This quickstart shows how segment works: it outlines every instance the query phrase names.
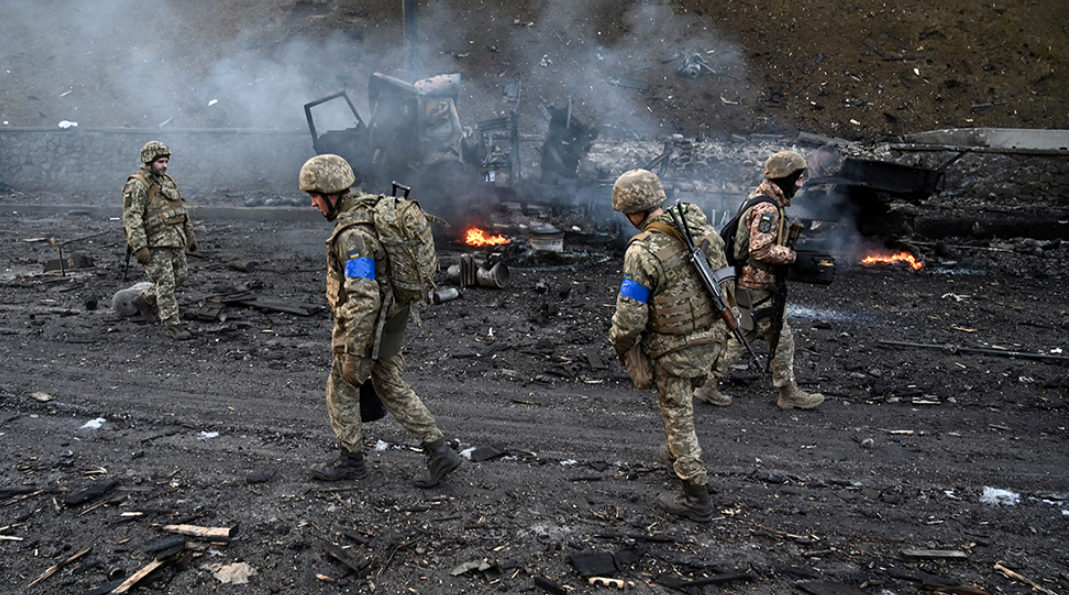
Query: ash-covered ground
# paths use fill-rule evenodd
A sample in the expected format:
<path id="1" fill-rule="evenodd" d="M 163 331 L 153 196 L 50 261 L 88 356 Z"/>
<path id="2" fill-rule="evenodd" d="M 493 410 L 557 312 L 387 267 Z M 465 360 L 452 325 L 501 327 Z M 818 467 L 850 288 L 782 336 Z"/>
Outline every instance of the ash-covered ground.
<path id="1" fill-rule="evenodd" d="M 974 586 L 987 593 L 1031 593 L 1028 581 L 1057 594 L 1069 587 L 1064 534 L 1068 513 L 1066 401 L 1066 247 L 1054 241 L 948 242 L 929 251 L 919 272 L 900 264 L 869 268 L 842 261 L 833 286 L 792 285 L 789 315 L 798 346 L 796 370 L 803 387 L 828 396 L 814 412 L 777 410 L 769 380 L 752 367 L 736 369 L 722 389 L 736 399 L 727 409 L 698 403 L 696 419 L 719 515 L 709 526 L 671 519 L 653 505 L 657 492 L 679 489 L 654 455 L 664 438 L 654 393 L 632 387 L 606 340 L 622 261 L 620 252 L 592 235 L 568 234 L 564 250 L 584 254 L 583 265 L 561 268 L 559 260 L 515 259 L 506 288 L 465 287 L 461 298 L 432 306 L 407 339 L 408 378 L 461 452 L 474 457 L 436 489 L 418 490 L 411 483 L 425 463 L 413 440 L 390 418 L 364 427 L 372 472 L 368 481 L 327 484 L 311 480 L 306 467 L 334 453 L 324 402 L 331 330 L 323 294 L 327 222 L 198 220 L 201 254 L 190 258 L 190 280 L 178 293 L 184 314 L 198 332 L 192 342 L 169 341 L 158 327 L 119 317 L 109 306 L 112 293 L 144 278 L 134 262 L 129 281 L 121 282 L 123 243 L 116 222 L 75 212 L 52 215 L 3 214 L 0 286 L 0 442 L 3 509 L 0 574 L 15 593 L 83 593 L 118 585 L 165 554 L 167 563 L 139 582 L 136 591 L 176 593 L 608 593 L 610 587 L 590 585 L 578 569 L 627 582 L 630 593 L 920 593 L 943 582 Z M 184 555 L 155 551 L 173 523 L 238 530 L 233 540 L 189 537 Z M 48 238 L 64 241 L 64 256 L 87 255 L 96 265 L 91 269 L 43 273 L 59 250 Z M 471 253 L 481 262 L 488 254 L 446 242 L 439 251 L 444 267 Z M 243 293 L 265 306 L 213 305 L 212 297 Z M 522 256 L 525 237 L 517 233 L 508 255 Z M 919 343 L 929 347 L 890 348 L 881 341 Z M 1038 354 L 1006 358 L 999 349 Z M 54 564 L 58 571 L 30 587 Z"/>

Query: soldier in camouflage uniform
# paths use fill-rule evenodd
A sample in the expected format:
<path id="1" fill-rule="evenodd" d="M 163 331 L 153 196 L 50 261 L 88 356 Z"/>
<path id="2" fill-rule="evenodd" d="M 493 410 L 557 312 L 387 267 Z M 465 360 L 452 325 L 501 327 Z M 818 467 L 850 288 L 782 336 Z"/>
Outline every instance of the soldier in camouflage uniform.
<path id="1" fill-rule="evenodd" d="M 773 322 L 773 301 L 776 291 L 785 291 L 786 267 L 796 260 L 796 252 L 787 245 L 787 208 L 802 183 L 807 164 L 803 156 L 794 151 L 781 151 L 770 157 L 764 167 L 764 180 L 747 200 L 762 196 L 770 198 L 773 202 L 759 202 L 745 212 L 740 221 L 740 236 L 744 225 L 748 233 L 748 257 L 738 279 L 735 294 L 744 313 L 742 319 L 745 338 L 752 343 L 759 335 L 768 340 Z M 794 348 L 793 334 L 784 315 L 779 340 L 771 364 L 774 385 L 780 393 L 776 404 L 783 409 L 814 409 L 825 400 L 821 394 L 802 391 L 795 381 L 793 368 Z M 724 355 L 714 365 L 713 378 L 695 392 L 695 398 L 716 405 L 730 405 L 731 397 L 719 392 L 717 379 L 725 374 L 729 367 L 743 352 L 743 347 L 732 337 L 727 342 Z M 753 320 L 747 329 L 747 320 Z"/>
<path id="2" fill-rule="evenodd" d="M 667 438 L 667 450 L 662 456 L 682 481 L 683 493 L 664 493 L 659 496 L 657 504 L 670 513 L 700 522 L 709 522 L 714 514 L 707 487 L 708 478 L 693 420 L 692 391 L 705 381 L 709 363 L 716 355 L 723 324 L 690 259 L 689 254 L 670 217 L 662 208 L 666 197 L 660 178 L 647 170 L 632 170 L 620 176 L 613 187 L 613 207 L 624 214 L 641 233 L 630 240 L 624 259 L 624 275 L 610 332 L 610 341 L 621 360 L 638 341 L 641 349 L 653 362 L 659 402 Z M 716 270 L 727 266 L 723 242 L 697 207 L 685 203 L 683 215 L 697 245 L 702 246 L 712 268 Z"/>
<path id="3" fill-rule="evenodd" d="M 420 440 L 427 458 L 428 475 L 414 482 L 420 488 L 433 487 L 462 463 L 460 457 L 449 445 L 422 401 L 403 379 L 404 360 L 400 350 L 409 313 L 409 304 L 396 304 L 386 312 L 383 307 L 394 303 L 386 253 L 377 235 L 371 213 L 379 196 L 350 194 L 350 188 L 356 180 L 350 165 L 340 156 L 327 154 L 314 157 L 305 163 L 299 174 L 299 187 L 310 195 L 312 202 L 329 221 L 337 221 L 328 242 L 327 298 L 332 310 L 333 326 L 332 342 L 333 360 L 327 386 L 327 404 L 332 427 L 339 441 L 340 457 L 312 468 L 313 477 L 325 481 L 366 478 L 367 472 L 362 450 L 362 422 L 360 408 L 360 386 L 369 381 L 388 411 L 414 437 Z"/>
<path id="4" fill-rule="evenodd" d="M 188 269 L 185 251 L 196 252 L 197 245 L 192 222 L 174 180 L 167 173 L 171 151 L 160 141 L 149 141 L 140 151 L 142 166 L 137 173 L 129 177 L 123 191 L 123 224 L 128 243 L 153 283 L 152 287 L 132 301 L 147 323 L 154 322 L 152 306 L 158 304 L 160 317 L 165 327 L 167 336 L 179 340 L 191 339 L 192 334 L 181 326 L 175 290 L 187 280 Z"/>

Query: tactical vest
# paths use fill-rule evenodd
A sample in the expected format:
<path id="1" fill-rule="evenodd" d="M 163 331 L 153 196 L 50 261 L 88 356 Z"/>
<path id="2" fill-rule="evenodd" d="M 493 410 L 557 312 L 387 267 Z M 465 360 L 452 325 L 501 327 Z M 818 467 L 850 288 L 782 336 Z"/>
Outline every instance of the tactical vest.
<path id="1" fill-rule="evenodd" d="M 674 238 L 670 243 L 650 252 L 661 265 L 666 277 L 671 275 L 674 281 L 666 291 L 654 296 L 648 303 L 649 313 L 648 330 L 653 331 L 642 340 L 648 355 L 655 358 L 686 347 L 715 342 L 717 333 L 711 332 L 719 318 L 712 304 L 712 300 L 703 286 L 690 260 L 690 256 L 683 243 L 655 221 L 643 232 L 633 237 L 630 242 L 647 242 L 655 232 Z M 713 242 L 711 235 L 696 236 L 694 241 L 700 245 L 707 241 Z"/>
<path id="2" fill-rule="evenodd" d="M 139 172 L 133 175 L 129 176 L 128 180 L 136 179 L 147 187 L 147 197 L 144 212 L 142 218 L 146 235 L 150 236 L 161 229 L 166 225 L 181 225 L 187 221 L 187 213 L 182 198 L 168 195 L 172 193 L 169 188 L 165 189 L 152 177 Z M 177 189 L 172 178 L 166 174 L 161 174 L 165 181 L 169 181 Z"/>
<path id="3" fill-rule="evenodd" d="M 746 223 L 747 216 L 745 212 L 742 217 L 742 223 L 738 227 L 736 234 L 735 245 L 738 250 L 746 250 L 745 266 L 749 266 L 757 270 L 768 272 L 774 272 L 775 266 L 758 260 L 749 255 L 750 227 Z M 776 245 L 785 245 L 787 236 L 786 229 L 786 221 L 787 217 L 785 208 L 769 196 L 772 203 L 776 205 L 779 216 L 779 220 L 775 240 Z M 763 195 L 755 193 L 748 197 L 748 201 Z"/>

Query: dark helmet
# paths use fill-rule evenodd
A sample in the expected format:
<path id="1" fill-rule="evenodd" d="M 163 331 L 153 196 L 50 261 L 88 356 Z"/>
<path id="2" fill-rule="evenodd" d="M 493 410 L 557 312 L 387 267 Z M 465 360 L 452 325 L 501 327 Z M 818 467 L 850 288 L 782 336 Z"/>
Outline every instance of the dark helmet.
<path id="1" fill-rule="evenodd" d="M 654 210 L 662 206 L 667 197 L 660 178 L 652 172 L 642 169 L 636 169 L 624 173 L 618 178 L 613 187 L 612 201 L 613 209 L 625 214 L 644 212 Z"/>
<path id="2" fill-rule="evenodd" d="M 311 158 L 302 166 L 299 176 L 299 186 L 302 191 L 328 195 L 339 194 L 350 188 L 356 181 L 354 173 L 349 163 L 342 157 L 332 154 L 324 154 Z"/>
<path id="3" fill-rule="evenodd" d="M 782 151 L 774 154 L 767 160 L 764 169 L 764 176 L 769 179 L 780 179 L 785 178 L 798 171 L 804 171 L 808 167 L 805 159 L 800 153 L 792 151 Z"/>
<path id="4" fill-rule="evenodd" d="M 150 141 L 143 146 L 140 152 L 140 157 L 143 164 L 150 164 L 159 159 L 165 157 L 170 157 L 171 153 L 168 147 L 163 143 L 159 141 Z"/>

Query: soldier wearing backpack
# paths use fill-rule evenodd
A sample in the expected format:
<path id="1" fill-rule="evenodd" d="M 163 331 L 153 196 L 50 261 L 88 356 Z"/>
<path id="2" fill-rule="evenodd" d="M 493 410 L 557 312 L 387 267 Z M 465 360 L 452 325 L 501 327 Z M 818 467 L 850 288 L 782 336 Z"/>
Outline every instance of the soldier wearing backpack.
<path id="1" fill-rule="evenodd" d="M 609 340 L 639 388 L 649 388 L 655 376 L 660 409 L 665 427 L 667 446 L 660 449 L 658 456 L 682 482 L 683 492 L 665 492 L 658 497 L 658 505 L 667 512 L 699 522 L 710 522 L 714 512 L 708 490 L 708 476 L 694 425 L 692 394 L 695 387 L 705 381 L 724 325 L 705 288 L 671 215 L 662 208 L 666 195 L 661 180 L 652 172 L 640 169 L 623 173 L 614 184 L 612 202 L 614 210 L 621 212 L 641 232 L 630 240 L 624 258 L 624 278 L 618 295 Z M 713 269 L 726 267 L 722 240 L 698 207 L 687 204 L 681 206 L 680 213 Z M 651 359 L 654 374 L 647 370 Z"/>
<path id="2" fill-rule="evenodd" d="M 741 311 L 740 324 L 747 340 L 752 342 L 759 334 L 769 343 L 773 384 L 779 391 L 777 405 L 783 409 L 813 409 L 824 401 L 822 394 L 802 392 L 795 381 L 793 369 L 794 345 L 793 334 L 785 318 L 787 270 L 797 257 L 792 246 L 786 210 L 797 190 L 801 188 L 807 164 L 803 156 L 794 151 L 782 151 L 770 156 L 764 167 L 764 180 L 741 207 L 732 249 L 740 265 L 736 283 L 735 296 Z M 742 346 L 732 338 L 715 364 L 712 377 L 705 385 L 695 391 L 694 398 L 724 407 L 732 402 L 730 396 L 720 393 L 717 380 L 742 353 Z"/>
<path id="3" fill-rule="evenodd" d="M 426 294 L 427 276 L 437 265 L 433 242 L 425 216 L 416 203 L 399 198 L 364 194 L 350 195 L 350 188 L 356 181 L 352 168 L 342 157 L 326 154 L 307 160 L 299 174 L 299 187 L 310 195 L 313 204 L 335 227 L 328 243 L 327 297 L 334 320 L 332 339 L 333 360 L 327 387 L 327 402 L 331 425 L 339 441 L 340 455 L 336 460 L 312 467 L 313 478 L 325 481 L 366 478 L 367 472 L 362 450 L 360 386 L 369 381 L 388 411 L 414 437 L 420 441 L 427 457 L 428 474 L 414 483 L 421 488 L 433 487 L 462 463 L 458 454 L 450 447 L 424 403 L 403 379 L 404 359 L 400 352 L 408 316 L 421 305 L 418 298 Z M 405 229 L 413 230 L 415 237 L 401 238 Z"/>

